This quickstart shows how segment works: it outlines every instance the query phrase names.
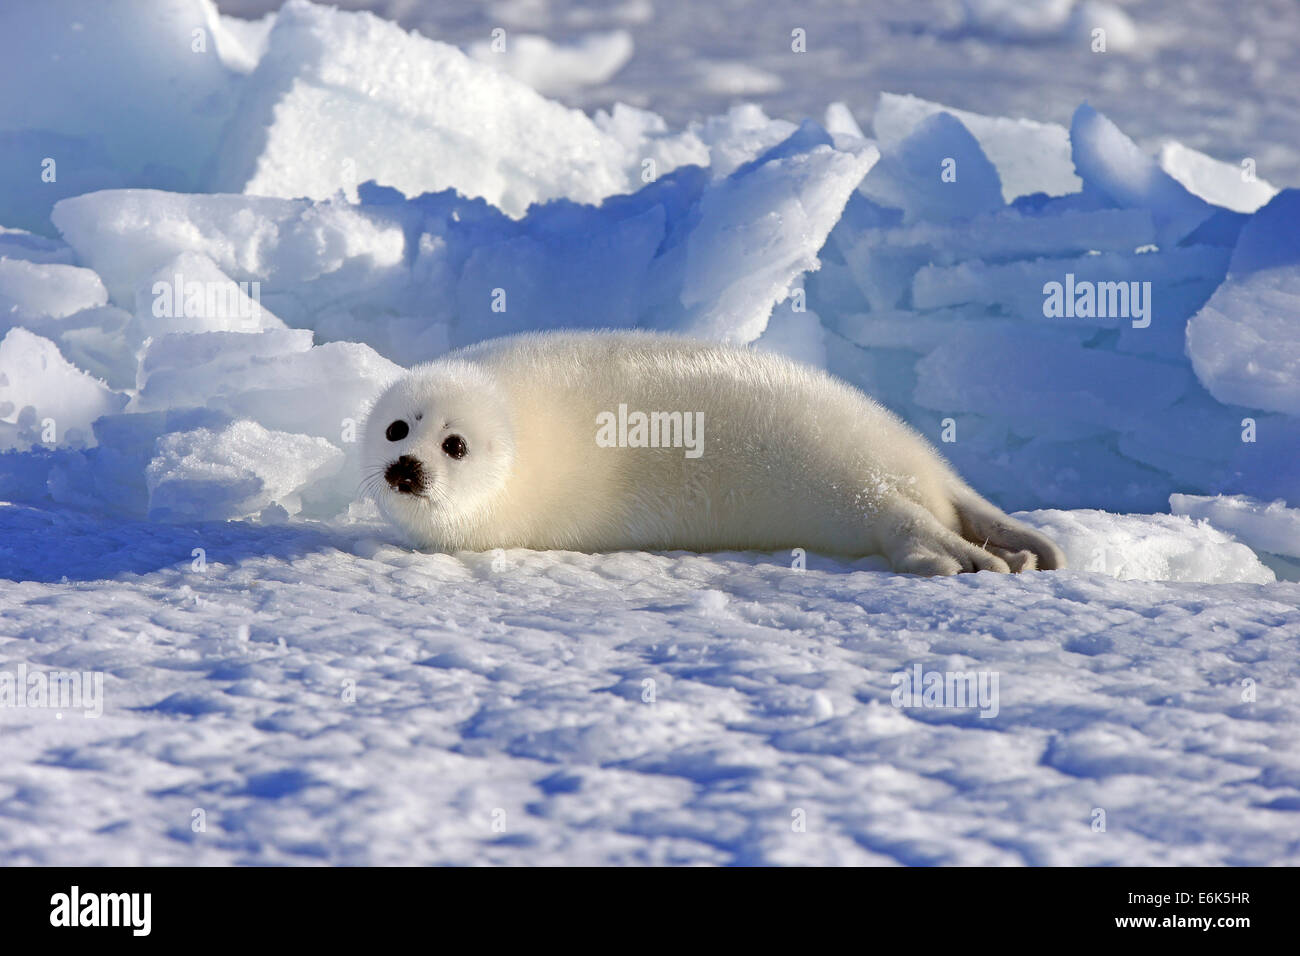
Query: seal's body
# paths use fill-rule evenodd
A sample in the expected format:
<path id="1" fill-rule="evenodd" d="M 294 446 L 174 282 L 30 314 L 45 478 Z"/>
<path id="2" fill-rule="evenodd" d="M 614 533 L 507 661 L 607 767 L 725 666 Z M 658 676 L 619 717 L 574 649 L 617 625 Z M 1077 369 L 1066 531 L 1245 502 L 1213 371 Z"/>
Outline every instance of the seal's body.
<path id="1" fill-rule="evenodd" d="M 883 554 L 896 570 L 923 574 L 1063 568 L 1065 558 L 1051 541 L 1008 516 L 970 489 L 924 439 L 864 394 L 823 372 L 770 353 L 649 333 L 603 332 L 532 334 L 492 340 L 412 369 L 379 397 L 367 421 L 363 444 L 379 506 L 419 547 L 478 551 L 513 547 L 601 552 L 620 550 L 780 550 L 798 547 L 834 555 Z"/>

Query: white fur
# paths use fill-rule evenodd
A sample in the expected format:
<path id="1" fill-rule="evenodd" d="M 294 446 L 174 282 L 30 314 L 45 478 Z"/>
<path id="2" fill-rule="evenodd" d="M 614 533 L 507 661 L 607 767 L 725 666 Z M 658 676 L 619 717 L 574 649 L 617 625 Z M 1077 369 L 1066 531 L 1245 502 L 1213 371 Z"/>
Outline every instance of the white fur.
<path id="1" fill-rule="evenodd" d="M 412 369 L 378 398 L 362 439 L 380 509 L 421 547 L 478 551 L 513 547 L 601 552 L 627 549 L 707 551 L 804 549 L 835 555 L 882 554 L 897 570 L 927 574 L 1064 567 L 1063 555 L 1049 540 L 1003 513 L 968 487 L 924 439 L 864 394 L 831 376 L 774 354 L 646 332 L 528 334 L 489 341 Z M 703 413 L 703 454 L 693 459 L 678 448 L 599 447 L 596 417 L 621 405 L 633 411 Z M 429 487 L 421 496 L 397 494 L 381 479 L 385 467 L 402 455 L 414 457 L 425 467 Z M 470 453 L 457 462 L 441 452 L 442 441 L 453 433 L 466 439 Z M 386 426 L 400 418 L 411 428 L 407 437 L 394 443 L 385 438 Z"/>

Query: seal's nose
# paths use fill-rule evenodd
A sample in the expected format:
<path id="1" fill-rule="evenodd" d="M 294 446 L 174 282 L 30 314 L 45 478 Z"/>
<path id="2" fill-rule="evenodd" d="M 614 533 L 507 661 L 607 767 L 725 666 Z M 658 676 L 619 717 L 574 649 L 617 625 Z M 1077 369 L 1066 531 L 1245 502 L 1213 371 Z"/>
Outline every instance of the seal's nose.
<path id="1" fill-rule="evenodd" d="M 419 494 L 423 492 L 425 483 L 422 466 L 418 459 L 407 455 L 403 455 L 387 467 L 384 476 L 389 486 L 399 493 L 408 494 Z"/>

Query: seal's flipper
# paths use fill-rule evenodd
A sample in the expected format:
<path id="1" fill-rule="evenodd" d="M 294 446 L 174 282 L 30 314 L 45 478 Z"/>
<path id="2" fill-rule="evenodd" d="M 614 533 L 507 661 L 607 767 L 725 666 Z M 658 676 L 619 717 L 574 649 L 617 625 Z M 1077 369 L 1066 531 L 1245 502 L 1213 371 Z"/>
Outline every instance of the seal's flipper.
<path id="1" fill-rule="evenodd" d="M 945 526 L 930 512 L 914 502 L 901 499 L 888 505 L 878 519 L 877 533 L 882 550 L 897 572 L 933 576 L 985 570 L 1002 573 L 1013 570 L 1002 557 L 964 538 Z"/>
<path id="2" fill-rule="evenodd" d="M 953 489 L 953 502 L 960 520 L 962 537 L 983 547 L 1007 560 L 1014 570 L 1058 570 L 1067 567 L 1066 558 L 1060 548 L 1042 534 L 1011 517 L 967 487 L 960 486 Z M 1012 556 L 1025 551 L 1030 552 L 1034 560 L 1030 562 L 1027 557 L 1019 558 Z"/>

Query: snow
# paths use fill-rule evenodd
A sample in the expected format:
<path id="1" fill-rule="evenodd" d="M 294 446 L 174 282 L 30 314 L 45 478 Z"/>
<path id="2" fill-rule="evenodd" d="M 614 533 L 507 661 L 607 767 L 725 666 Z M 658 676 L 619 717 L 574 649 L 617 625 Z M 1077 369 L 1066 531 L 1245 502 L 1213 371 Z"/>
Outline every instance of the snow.
<path id="1" fill-rule="evenodd" d="M 189 253 L 205 256 L 222 275 L 212 281 L 260 282 L 261 304 L 285 321 L 328 329 L 333 336 L 364 339 L 408 360 L 434 354 L 411 355 L 409 339 L 392 331 L 393 316 L 442 312 L 454 345 L 476 341 L 487 327 L 499 334 L 556 324 L 646 325 L 749 342 L 761 335 L 772 307 L 802 273 L 817 266 L 817 253 L 853 190 L 879 155 L 861 140 L 837 149 L 815 123 L 794 131 L 770 147 L 748 137 L 750 114 L 740 114 L 707 133 L 714 147 L 746 162 L 712 183 L 687 168 L 652 182 L 636 193 L 596 208 L 559 204 L 537 206 L 521 220 L 513 221 L 491 207 L 445 192 L 404 200 L 391 190 L 364 188 L 361 205 L 229 195 L 182 195 L 140 190 L 106 191 L 61 201 L 52 217 L 66 241 L 105 278 L 113 298 L 143 308 L 136 292 L 174 273 L 176 257 Z M 505 309 L 496 308 L 496 288 L 505 291 Z"/>
<path id="2" fill-rule="evenodd" d="M 47 263 L 72 264 L 73 256 L 71 249 L 64 243 L 20 229 L 9 228 L 0 226 L 0 257 L 35 263 Z"/>
<path id="3" fill-rule="evenodd" d="M 301 284 L 321 282 L 321 301 L 334 301 L 341 292 L 367 280 L 382 284 L 385 269 L 400 264 L 406 251 L 401 224 L 374 217 L 353 206 L 233 195 L 185 194 L 143 190 L 101 191 L 59 202 L 50 219 L 81 258 L 103 278 L 113 301 L 133 303 L 136 291 L 155 271 L 185 251 L 205 255 L 227 276 L 239 282 L 273 278 L 295 292 Z"/>
<path id="4" fill-rule="evenodd" d="M 65 360 L 54 343 L 23 328 L 12 328 L 0 340 L 0 448 L 24 447 L 38 442 L 50 445 L 94 443 L 89 429 L 98 417 L 121 410 L 128 399 Z M 16 429 L 3 429 L 4 423 L 16 425 Z"/>
<path id="5" fill-rule="evenodd" d="M 294 329 L 255 335 L 237 332 L 167 335 L 150 343 L 141 358 L 139 386 L 131 410 L 146 411 L 193 407 L 219 408 L 269 425 L 293 423 L 304 433 L 337 437 L 347 420 L 358 421 L 371 398 L 398 373 L 397 367 L 363 344 L 335 342 L 313 347 L 311 331 Z"/>
<path id="6" fill-rule="evenodd" d="M 244 85 L 234 119 L 225 136 L 211 181 L 214 190 L 266 196 L 328 198 L 340 190 L 354 196 L 356 184 L 372 179 L 412 194 L 454 188 L 470 197 L 481 197 L 517 217 L 532 203 L 561 196 L 591 202 L 627 188 L 632 160 L 625 145 L 600 130 L 587 116 L 546 99 L 524 83 L 466 55 L 457 48 L 412 34 L 367 13 L 349 13 L 292 0 L 282 8 L 268 37 L 266 51 Z"/>
<path id="7" fill-rule="evenodd" d="M 0 101 L 0 682 L 20 665 L 104 674 L 103 717 L 1 705 L 0 863 L 932 863 L 1259 864 L 1292 862 L 1300 845 L 1296 677 L 1300 670 L 1300 263 L 1295 154 L 1258 104 L 1289 54 L 1269 31 L 1175 92 L 1163 80 L 1172 38 L 1185 43 L 1200 20 L 1143 3 L 981 1 L 884 15 L 809 11 L 808 52 L 790 50 L 790 26 L 727 3 L 686 14 L 674 4 L 502 3 L 439 21 L 433 8 L 377 2 L 390 19 L 291 0 L 273 13 L 262 0 L 103 4 L 63 0 L 0 9 L 0 74 L 40 94 Z M 361 499 L 357 432 L 375 395 L 404 367 L 504 333 L 564 327 L 658 328 L 775 350 L 826 369 L 874 395 L 933 441 L 976 488 L 1062 544 L 1070 571 L 928 580 L 893 575 L 877 557 L 848 563 L 788 554 L 431 554 L 407 551 Z M 893 706 L 893 677 L 913 669 L 998 674 L 997 713 Z M 1108 89 L 1157 89 L 1173 106 L 1150 115 Z M 824 47 L 853 31 L 874 55 Z M 1087 291 L 1055 312 L 1052 287 Z M 966 83 L 958 52 L 992 80 Z M 1101 27 L 1109 52 L 1079 56 Z"/>
<path id="8" fill-rule="evenodd" d="M 702 64 L 699 82 L 702 88 L 713 93 L 732 96 L 746 96 L 774 91 L 780 89 L 782 84 L 780 77 L 762 69 L 740 62 L 719 62 Z"/>
<path id="9" fill-rule="evenodd" d="M 1184 511 L 1171 515 L 1145 515 L 1117 516 L 1094 510 L 1042 511 L 1028 514 L 1025 518 L 1063 547 L 1072 568 L 1106 574 L 1124 580 L 1177 581 L 1213 583 L 1269 583 L 1275 580 L 1275 574 L 1261 563 L 1251 548 L 1234 540 L 1232 536 L 1204 523 L 1193 523 Z"/>
<path id="10" fill-rule="evenodd" d="M 916 402 L 937 412 L 959 407 L 970 413 L 998 416 L 1009 404 L 1026 410 L 1021 419 L 1029 434 L 1047 438 L 1075 423 L 1125 430 L 1135 404 L 1156 411 L 1167 409 L 1185 394 L 1192 378 L 1183 370 L 1165 364 L 1117 354 L 1092 357 L 1085 368 L 1077 361 L 1081 349 L 1070 343 L 1061 344 L 1019 329 L 1000 333 L 975 334 L 967 331 L 934 348 L 917 366 Z M 981 372 L 1018 348 L 1033 349 L 1035 362 L 1005 367 L 997 377 L 981 382 Z"/>
<path id="11" fill-rule="evenodd" d="M 181 332 L 235 331 L 254 332 L 275 328 L 284 328 L 284 323 L 260 305 L 260 287 L 240 286 L 223 273 L 209 257 L 193 253 L 181 253 L 162 266 L 138 288 L 135 297 L 135 313 L 141 336 L 147 338 Z"/>
<path id="12" fill-rule="evenodd" d="M 1282 499 L 1267 503 L 1245 496 L 1212 496 L 1172 495 L 1169 503 L 1173 514 L 1205 519 L 1211 525 L 1228 533 L 1259 551 L 1300 558 L 1300 509 L 1287 507 Z"/>
<path id="13" fill-rule="evenodd" d="M 1084 103 L 1075 113 L 1070 132 L 1074 164 L 1084 183 L 1084 192 L 1097 191 L 1122 208 L 1150 208 L 1157 227 L 1157 242 L 1164 247 L 1178 242 L 1212 214 L 1212 208 L 1166 173 L 1111 121 Z"/>
<path id="14" fill-rule="evenodd" d="M 237 75 L 222 62 L 217 46 L 221 32 L 215 6 L 207 0 L 128 0 L 110 5 L 70 0 L 52 0 L 44 4 L 0 4 L 0 31 L 6 53 L 0 60 L 0 89 L 14 92 L 0 100 L 0 134 L 6 146 L 0 153 L 0 220 L 5 226 L 47 231 L 49 209 L 56 199 L 112 186 L 144 186 L 185 190 L 202 185 L 201 172 L 236 104 Z M 53 180 L 43 179 L 47 160 L 53 161 Z"/>
<path id="15" fill-rule="evenodd" d="M 969 29 L 989 31 L 1009 38 L 1022 39 L 1048 36 L 1063 30 L 1067 24 L 1076 0 L 1026 0 L 1020 3 L 1013 0 L 961 0 L 966 24 Z"/>
<path id="16" fill-rule="evenodd" d="M 1049 40 L 1069 40 L 1091 44 L 1104 38 L 1105 51 L 1129 52 L 1135 50 L 1144 36 L 1130 17 L 1120 7 L 1102 0 L 961 0 L 964 16 L 963 28 L 971 33 L 986 34 L 1011 41 L 1038 42 Z"/>
<path id="17" fill-rule="evenodd" d="M 83 310 L 106 305 L 108 298 L 104 285 L 97 274 L 91 270 L 65 264 L 32 262 L 21 259 L 0 258 L 0 316 L 6 325 L 23 324 L 42 318 L 62 318 Z"/>
<path id="18" fill-rule="evenodd" d="M 950 108 L 910 95 L 882 93 L 877 104 L 873 120 L 873 131 L 883 147 L 888 149 L 900 143 L 927 117 L 946 111 L 961 123 L 975 138 L 1000 175 L 1004 199 L 1009 202 L 1020 196 L 1041 192 L 1055 196 L 1076 192 L 1082 187 L 1071 160 L 1069 131 L 1063 126 L 1020 118 L 992 117 Z"/>
<path id="19" fill-rule="evenodd" d="M 554 44 L 543 36 L 527 34 L 511 35 L 503 31 L 501 37 L 472 44 L 467 52 L 474 59 L 516 78 L 539 93 L 548 96 L 569 92 L 585 86 L 605 83 L 627 63 L 633 54 L 634 43 L 631 34 L 624 29 L 587 34 L 571 45 Z"/>
<path id="20" fill-rule="evenodd" d="M 1175 141 L 1164 143 L 1158 157 L 1159 164 L 1164 171 L 1183 185 L 1188 191 L 1214 205 L 1242 213 L 1254 212 L 1269 201 L 1279 190 L 1267 181 L 1251 175 L 1245 167 L 1220 161 Z"/>
<path id="21" fill-rule="evenodd" d="M 902 209 L 908 224 L 917 220 L 940 222 L 968 219 L 981 214 L 995 212 L 1003 206 L 1001 185 L 997 171 L 981 150 L 977 141 L 955 117 L 944 111 L 926 117 L 878 164 L 861 186 L 863 194 L 884 205 Z"/>
<path id="22" fill-rule="evenodd" d="M 1106 51 L 1140 53 L 1143 43 L 1154 45 L 1152 31 L 1142 31 L 1119 5 L 1101 0 L 1083 0 L 1075 5 L 1065 31 L 1067 37 L 1086 36 L 1091 40 L 1104 41 Z"/>
<path id="23" fill-rule="evenodd" d="M 6 864 L 560 863 L 933 864 L 1256 864 L 1294 860 L 1299 779 L 1295 742 L 1300 584 L 1197 584 L 1127 581 L 1094 572 L 917 580 L 810 556 L 806 572 L 792 571 L 790 555 L 414 554 L 318 524 L 140 524 L 18 506 L 7 508 L 0 564 L 22 581 L 6 587 L 0 621 L 24 635 L 0 642 L 0 670 L 13 671 L 36 645 L 41 668 L 104 670 L 104 716 L 6 707 L 0 856 Z M 892 707 L 893 675 L 923 669 L 998 673 L 1000 712 Z M 31 541 L 76 539 L 81 546 L 61 556 L 24 546 Z M 1106 811 L 1106 832 L 1092 831 L 1095 808 Z"/>
<path id="24" fill-rule="evenodd" d="M 687 239 L 685 273 L 679 299 L 687 314 L 668 327 L 698 336 L 750 343 L 764 330 L 774 302 L 784 299 L 795 278 L 819 266 L 815 253 L 840 215 L 852 191 L 877 160 L 879 153 L 870 145 L 850 154 L 824 143 L 788 156 L 764 154 L 747 174 L 740 170 L 702 196 L 698 211 L 700 221 Z M 810 122 L 802 131 L 813 137 L 826 134 Z"/>
<path id="25" fill-rule="evenodd" d="M 151 460 L 146 471 L 149 517 L 156 520 L 208 520 L 236 519 L 254 516 L 275 505 L 286 514 L 299 513 L 302 501 L 295 496 L 296 490 L 315 481 L 322 473 L 333 474 L 342 469 L 344 454 L 323 438 L 269 431 L 252 421 L 237 421 L 218 432 L 204 428 L 164 435 L 158 440 L 156 457 Z"/>
<path id="26" fill-rule="evenodd" d="M 1300 234 L 1295 227 L 1300 211 L 1300 190 L 1286 190 L 1276 196 L 1243 226 L 1229 267 L 1227 279 L 1187 325 L 1187 350 L 1200 381 L 1220 402 L 1300 415 L 1300 324 L 1295 320 L 1300 306 Z"/>

